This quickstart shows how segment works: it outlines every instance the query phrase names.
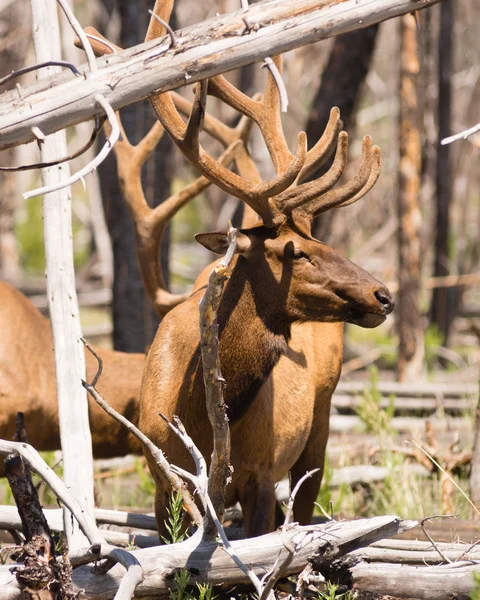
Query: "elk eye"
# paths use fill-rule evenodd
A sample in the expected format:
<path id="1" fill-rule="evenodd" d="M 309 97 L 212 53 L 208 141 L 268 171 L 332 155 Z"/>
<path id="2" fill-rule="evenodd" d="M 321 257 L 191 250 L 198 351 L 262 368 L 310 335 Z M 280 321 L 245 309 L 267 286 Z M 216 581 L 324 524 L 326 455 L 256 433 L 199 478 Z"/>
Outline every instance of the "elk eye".
<path id="1" fill-rule="evenodd" d="M 303 259 L 310 261 L 310 257 L 302 250 L 300 249 L 295 249 L 293 253 L 293 258 L 296 259 Z"/>

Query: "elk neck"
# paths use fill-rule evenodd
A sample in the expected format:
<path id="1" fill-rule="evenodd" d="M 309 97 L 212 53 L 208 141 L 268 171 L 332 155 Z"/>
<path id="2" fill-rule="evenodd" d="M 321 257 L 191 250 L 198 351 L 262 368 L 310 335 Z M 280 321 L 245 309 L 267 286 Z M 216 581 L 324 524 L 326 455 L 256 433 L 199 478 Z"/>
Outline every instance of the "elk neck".
<path id="1" fill-rule="evenodd" d="M 255 273 L 255 281 L 252 280 L 252 265 L 248 265 L 244 257 L 239 256 L 227 285 L 218 310 L 219 337 L 220 343 L 219 351 L 222 373 L 226 381 L 224 395 L 229 419 L 233 423 L 244 415 L 254 400 L 259 390 L 282 354 L 286 353 L 290 334 L 290 324 L 274 309 L 282 298 L 275 298 L 275 289 L 270 286 L 270 292 L 273 297 L 269 303 L 264 302 L 261 288 L 269 283 L 264 279 L 261 285 L 258 281 L 258 273 Z"/>

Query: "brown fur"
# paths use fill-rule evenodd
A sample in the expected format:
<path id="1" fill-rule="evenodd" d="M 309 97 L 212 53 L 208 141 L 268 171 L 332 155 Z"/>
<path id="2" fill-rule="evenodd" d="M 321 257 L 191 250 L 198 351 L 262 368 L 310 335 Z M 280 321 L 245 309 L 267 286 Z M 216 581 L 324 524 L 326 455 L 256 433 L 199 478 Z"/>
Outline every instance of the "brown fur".
<path id="1" fill-rule="evenodd" d="M 15 421 L 18 410 L 24 412 L 29 442 L 39 451 L 60 449 L 60 444 L 52 335 L 49 322 L 24 295 L 7 283 L 0 282 L 0 438 L 11 439 L 15 431 Z M 145 357 L 141 354 L 128 354 L 102 349 L 98 351 L 104 362 L 104 369 L 98 385 L 99 391 L 114 408 L 134 423 L 138 423 L 140 385 Z M 94 457 L 105 458 L 142 452 L 138 441 L 127 433 L 125 429 L 105 413 L 93 400 L 89 399 L 90 420 Z M 96 360 L 87 352 L 87 378 L 91 380 L 97 369 Z"/>
<path id="2" fill-rule="evenodd" d="M 341 372 L 343 321 L 363 323 L 368 313 L 387 314 L 391 308 L 384 310 L 373 293 L 380 291 L 389 297 L 388 291 L 370 275 L 323 244 L 289 229 L 276 233 L 263 227 L 245 230 L 239 246 L 251 247 L 237 258 L 219 310 L 220 354 L 223 375 L 226 380 L 225 398 L 231 418 L 231 461 L 234 469 L 232 482 L 227 488 L 227 505 L 240 501 L 244 514 L 247 535 L 258 535 L 274 528 L 274 483 L 291 471 L 294 484 L 307 470 L 323 466 L 331 397 Z M 160 411 L 168 417 L 178 415 L 206 458 L 210 456 L 212 448 L 211 428 L 207 418 L 199 352 L 198 304 L 211 266 L 198 279 L 192 297 L 165 316 L 147 358 L 142 386 L 140 427 L 165 452 L 172 463 L 191 469 L 193 464 L 182 444 L 157 415 Z M 310 521 L 321 478 L 321 473 L 306 483 L 295 505 L 295 520 L 305 523 Z M 155 508 L 158 528 L 162 532 L 169 489 L 161 474 L 150 464 L 157 488 Z M 311 260 L 293 257 L 302 248 Z"/>

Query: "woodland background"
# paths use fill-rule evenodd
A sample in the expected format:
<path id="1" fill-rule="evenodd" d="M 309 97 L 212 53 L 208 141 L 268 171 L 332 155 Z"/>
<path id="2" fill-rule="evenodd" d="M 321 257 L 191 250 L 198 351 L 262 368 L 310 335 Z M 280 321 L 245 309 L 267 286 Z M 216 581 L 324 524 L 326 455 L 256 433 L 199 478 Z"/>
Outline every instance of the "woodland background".
<path id="1" fill-rule="evenodd" d="M 372 382 L 367 391 L 360 391 L 355 414 L 363 426 L 362 436 L 333 430 L 329 461 L 334 468 L 366 463 L 388 469 L 379 487 L 326 491 L 336 510 L 366 514 L 390 509 L 404 516 L 420 507 L 424 515 L 460 506 L 454 491 L 445 496 L 439 475 L 428 488 L 420 476 L 404 469 L 405 454 L 384 453 L 380 460 L 373 450 L 381 439 L 389 447 L 412 435 L 422 435 L 424 419 L 402 431 L 380 383 L 398 378 L 413 385 L 420 381 L 473 383 L 478 381 L 480 316 L 479 301 L 480 135 L 441 147 L 440 140 L 480 122 L 480 40 L 477 32 L 478 10 L 475 0 L 459 0 L 444 3 L 410 17 L 400 18 L 296 50 L 286 56 L 285 78 L 290 104 L 284 122 L 291 146 L 298 130 L 305 129 L 312 144 L 322 134 L 331 106 L 339 105 L 351 142 L 349 169 L 353 173 L 358 165 L 362 136 L 368 133 L 383 151 L 382 173 L 378 183 L 363 201 L 345 210 L 334 211 L 316 225 L 318 238 L 345 253 L 396 291 L 398 306 L 393 318 L 375 331 L 347 326 L 344 378 Z M 121 197 L 111 154 L 96 174 L 89 177 L 85 191 L 78 183 L 73 192 L 74 228 L 78 285 L 85 336 L 125 352 L 143 352 L 153 340 L 158 321 L 145 295 L 136 262 L 133 230 Z M 36 171 L 16 174 L 0 172 L 0 277 L 28 293 L 44 309 L 41 200 L 20 201 L 21 193 L 35 185 Z M 164 242 L 164 270 L 173 291 L 186 291 L 211 256 L 192 241 L 195 232 L 226 228 L 229 217 L 238 223 L 240 207 L 220 190 L 211 188 L 177 215 Z M 91 24 L 124 48 L 143 40 L 149 18 L 147 1 L 75 1 L 75 12 L 82 24 Z M 22 2 L 0 0 L 0 59 L 2 74 L 35 62 L 31 51 L 29 14 Z M 146 196 L 153 206 L 196 177 L 165 136 L 143 173 Z M 456 431 L 463 448 L 472 447 L 476 397 L 467 397 L 468 408 L 461 407 L 462 426 L 447 417 L 434 429 L 439 438 L 439 455 L 452 458 L 457 450 L 452 446 Z M 174 29 L 238 8 L 235 0 L 196 2 L 179 0 L 176 7 Z M 149 104 L 124 108 L 121 118 L 132 143 L 144 136 L 154 119 Z M 151 488 L 143 468 L 133 467 L 141 483 L 138 496 L 126 498 L 117 479 L 104 494 L 114 504 L 148 502 Z M 230 75 L 245 92 L 261 90 L 264 72 L 257 64 Z M 16 165 L 38 161 L 36 144 L 2 152 L 2 165 Z M 66 26 L 63 37 L 65 54 L 75 65 L 84 61 L 82 53 L 73 47 L 71 31 Z M 270 167 L 260 140 L 254 139 L 254 154 L 266 176 Z M 70 142 L 77 147 L 88 134 L 85 123 L 76 127 Z M 417 132 L 416 143 L 402 143 L 406 121 Z M 217 107 L 217 115 L 228 122 L 233 118 L 226 107 Z M 463 275 L 462 286 L 437 278 Z M 83 155 L 73 166 L 74 171 L 89 158 Z M 467 485 L 466 470 L 454 474 Z M 208 110 L 215 113 L 215 100 L 209 97 Z M 466 506 L 461 516 L 472 516 Z M 415 416 L 427 416 L 420 408 Z"/>

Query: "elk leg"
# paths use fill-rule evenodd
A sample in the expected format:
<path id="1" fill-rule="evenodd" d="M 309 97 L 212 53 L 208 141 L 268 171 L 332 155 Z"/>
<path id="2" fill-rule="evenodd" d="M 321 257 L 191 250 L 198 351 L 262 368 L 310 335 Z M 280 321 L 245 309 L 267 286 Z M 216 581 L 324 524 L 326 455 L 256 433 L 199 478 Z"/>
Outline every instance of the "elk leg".
<path id="1" fill-rule="evenodd" d="M 275 527 L 275 503 L 276 505 L 274 482 L 272 474 L 266 469 L 264 471 L 260 469 L 258 472 L 250 473 L 243 478 L 237 487 L 238 491 L 239 501 L 241 505 L 244 518 L 244 524 L 245 532 L 247 537 L 254 537 L 268 533 L 273 531 Z"/>
<path id="2" fill-rule="evenodd" d="M 319 468 L 320 470 L 303 482 L 301 489 L 297 494 L 294 504 L 294 520 L 302 525 L 310 524 L 313 516 L 314 503 L 318 495 L 323 475 L 326 447 L 329 431 L 330 397 L 317 404 L 311 432 L 303 452 L 291 470 L 291 485 L 293 490 L 299 480 L 309 471 Z"/>

